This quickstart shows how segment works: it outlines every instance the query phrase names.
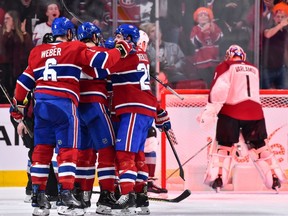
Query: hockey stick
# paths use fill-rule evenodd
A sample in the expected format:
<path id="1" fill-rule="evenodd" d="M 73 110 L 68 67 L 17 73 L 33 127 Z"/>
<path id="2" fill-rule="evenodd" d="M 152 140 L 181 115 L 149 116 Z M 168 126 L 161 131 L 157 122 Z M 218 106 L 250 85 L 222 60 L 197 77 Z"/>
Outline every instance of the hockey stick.
<path id="1" fill-rule="evenodd" d="M 148 199 L 152 201 L 168 202 L 173 203 L 178 203 L 185 199 L 191 195 L 191 191 L 188 189 L 185 190 L 178 196 L 172 199 L 165 198 L 149 197 L 148 195 Z M 100 194 L 100 191 L 92 191 L 93 194 Z"/>
<path id="2" fill-rule="evenodd" d="M 164 83 L 155 76 L 150 74 L 150 76 L 158 82 L 164 87 L 168 90 L 173 94 L 179 98 L 179 99 L 184 100 L 184 97 L 182 97 L 174 90 L 168 85 Z"/>
<path id="3" fill-rule="evenodd" d="M 180 170 L 180 174 L 179 174 L 181 178 L 185 181 L 184 176 L 184 171 L 180 161 L 177 153 L 174 147 L 174 143 L 176 146 L 178 143 L 176 139 L 176 137 L 172 129 L 168 130 L 168 131 L 164 129 L 164 131 L 171 147 L 178 164 L 179 168 L 177 169 Z"/>
<path id="4" fill-rule="evenodd" d="M 211 141 L 209 142 L 195 153 L 195 154 L 185 161 L 181 166 L 183 167 L 185 165 L 191 160 L 195 157 L 206 148 L 213 142 Z M 179 169 L 179 168 L 177 169 L 169 175 L 166 179 L 167 180 L 175 174 Z"/>
<path id="5" fill-rule="evenodd" d="M 13 104 L 11 99 L 10 98 L 9 94 L 7 90 L 2 84 L 3 83 L 0 83 L 0 87 L 6 98 L 14 110 L 18 111 L 17 107 Z M 26 121 L 23 119 L 22 121 L 26 129 L 28 134 L 31 137 L 29 138 L 33 138 L 34 134 L 33 133 L 29 128 L 27 125 Z"/>
<path id="6" fill-rule="evenodd" d="M 66 11 L 79 22 L 82 24 L 83 24 L 83 21 L 79 18 L 72 12 L 69 10 L 64 1 L 65 0 L 61 0 L 61 2 Z"/>

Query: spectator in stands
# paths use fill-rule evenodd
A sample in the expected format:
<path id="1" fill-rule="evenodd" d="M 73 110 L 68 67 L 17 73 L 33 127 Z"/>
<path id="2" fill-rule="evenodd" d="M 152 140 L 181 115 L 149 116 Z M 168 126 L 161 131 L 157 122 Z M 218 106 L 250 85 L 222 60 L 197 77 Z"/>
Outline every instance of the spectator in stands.
<path id="1" fill-rule="evenodd" d="M 51 25 L 54 19 L 59 17 L 60 15 L 60 8 L 57 2 L 52 0 L 50 1 L 48 1 L 46 5 L 46 11 L 47 21 L 36 25 L 33 32 L 33 41 L 34 45 L 37 45 L 42 44 L 42 40 L 43 36 L 47 33 L 51 33 Z"/>
<path id="2" fill-rule="evenodd" d="M 162 40 L 162 34 L 160 30 L 159 35 L 159 52 L 160 70 L 164 72 L 166 75 L 170 84 L 174 87 L 176 86 L 177 82 L 181 81 L 186 79 L 186 77 L 183 73 L 183 68 L 185 63 L 184 58 L 185 57 L 182 51 L 179 46 L 175 43 L 167 42 Z M 156 70 L 156 51 L 155 47 L 156 31 L 156 25 L 153 23 L 149 23 L 144 25 L 143 30 L 148 34 L 150 41 L 147 50 L 148 55 L 150 59 L 150 64 L 152 72 Z"/>
<path id="3" fill-rule="evenodd" d="M 223 35 L 221 30 L 213 21 L 214 17 L 211 9 L 204 7 L 199 7 L 193 14 L 193 18 L 197 24 L 193 27 L 191 32 L 190 39 L 195 48 L 194 58 L 194 62 L 197 72 L 198 78 L 204 80 L 207 84 L 209 88 L 213 79 L 214 73 L 214 67 L 220 62 L 219 49 L 219 43 Z"/>
<path id="4" fill-rule="evenodd" d="M 272 88 L 281 89 L 285 87 L 285 72 L 286 74 L 285 57 L 284 59 L 285 53 L 288 33 L 287 35 L 287 28 L 285 28 L 288 24 L 288 6 L 285 2 L 280 2 L 274 6 L 272 11 L 273 13 L 273 18 L 274 22 L 272 26 L 267 26 L 264 31 L 263 46 L 263 58 L 262 62 L 263 66 L 262 75 L 262 88 L 267 89 Z"/>
<path id="5" fill-rule="evenodd" d="M 247 13 L 251 7 L 253 2 L 250 0 L 214 0 L 212 5 L 215 23 L 219 26 L 223 33 L 223 39 L 219 42 L 220 59 L 224 58 L 226 50 L 228 49 L 231 44 L 237 44 L 245 50 L 247 50 L 250 38 L 251 30 L 247 25 L 246 19 L 247 17 Z"/>
<path id="6" fill-rule="evenodd" d="M 28 57 L 29 53 L 33 47 L 33 43 L 32 42 L 31 37 L 27 31 L 26 33 L 26 21 L 24 20 L 22 24 L 17 11 L 12 11 L 5 12 L 4 25 L 1 46 L 3 48 L 5 60 L 3 61 L 4 69 L 4 77 L 3 82 L 8 91 L 9 95 L 14 95 L 14 91 L 17 78 L 23 72 L 27 65 Z"/>
<path id="7" fill-rule="evenodd" d="M 35 1 L 36 0 L 5 0 L 5 10 L 8 11 L 14 10 L 18 12 L 21 23 L 26 22 L 26 32 L 28 32 L 32 39 L 32 28 L 33 28 L 32 24 L 32 20 L 35 16 L 35 14 L 37 6 L 39 0 Z"/>

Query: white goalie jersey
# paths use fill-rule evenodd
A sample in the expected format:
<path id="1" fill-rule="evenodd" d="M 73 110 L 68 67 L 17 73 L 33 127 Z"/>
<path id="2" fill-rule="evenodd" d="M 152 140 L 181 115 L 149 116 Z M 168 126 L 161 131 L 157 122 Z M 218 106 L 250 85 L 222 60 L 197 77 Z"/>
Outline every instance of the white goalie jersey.
<path id="1" fill-rule="evenodd" d="M 263 112 L 261 107 L 259 91 L 259 72 L 257 68 L 249 63 L 244 61 L 225 61 L 218 65 L 216 69 L 214 80 L 210 91 L 209 98 L 209 102 L 213 104 L 223 104 L 223 106 L 219 113 L 224 114 L 236 119 L 243 120 L 258 120 L 263 118 Z M 251 108 L 252 112 L 247 112 L 247 107 Z"/>

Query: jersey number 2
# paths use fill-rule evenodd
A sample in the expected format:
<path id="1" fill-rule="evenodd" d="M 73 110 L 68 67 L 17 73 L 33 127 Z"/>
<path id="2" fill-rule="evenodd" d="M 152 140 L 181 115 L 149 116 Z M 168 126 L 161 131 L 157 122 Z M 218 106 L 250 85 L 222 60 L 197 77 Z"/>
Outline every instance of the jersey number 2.
<path id="1" fill-rule="evenodd" d="M 137 67 L 137 71 L 141 71 L 145 73 L 143 75 L 140 79 L 140 82 L 141 90 L 151 90 L 150 84 L 149 79 L 150 81 L 149 65 L 145 65 L 144 63 L 139 63 Z M 147 85 L 147 81 L 149 82 Z"/>

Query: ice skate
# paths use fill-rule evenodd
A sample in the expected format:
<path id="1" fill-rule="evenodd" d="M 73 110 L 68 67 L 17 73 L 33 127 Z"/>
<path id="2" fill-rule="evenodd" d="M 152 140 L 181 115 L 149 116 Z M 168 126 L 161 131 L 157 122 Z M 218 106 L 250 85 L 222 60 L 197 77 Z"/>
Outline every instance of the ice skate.
<path id="1" fill-rule="evenodd" d="M 155 185 L 153 180 L 150 181 L 149 179 L 148 184 L 148 192 L 155 193 L 166 193 L 168 192 L 167 189 L 159 187 L 160 186 Z"/>
<path id="2" fill-rule="evenodd" d="M 147 206 L 149 206 L 149 202 L 147 192 L 147 186 L 145 186 L 143 192 L 139 193 L 136 193 L 136 200 L 137 214 L 140 215 L 149 215 L 150 213 L 149 207 Z"/>
<path id="3" fill-rule="evenodd" d="M 275 175 L 273 175 L 273 182 L 272 189 L 276 191 L 278 193 L 279 193 L 279 189 L 281 186 L 281 184 L 277 176 Z"/>
<path id="4" fill-rule="evenodd" d="M 112 207 L 115 205 L 116 201 L 115 197 L 113 192 L 110 192 L 106 190 L 102 191 L 101 192 L 99 198 L 96 204 L 97 207 L 96 212 L 96 213 L 106 215 L 111 215 L 112 213 Z"/>
<path id="5" fill-rule="evenodd" d="M 214 182 L 211 183 L 211 186 L 217 193 L 221 191 L 219 190 L 223 187 L 223 183 L 222 180 L 221 175 L 218 175 L 218 178 L 215 179 Z"/>
<path id="6" fill-rule="evenodd" d="M 59 199 L 57 202 L 57 211 L 59 215 L 80 216 L 81 216 L 85 213 L 83 208 L 82 207 L 81 202 L 76 199 L 70 190 L 64 190 L 60 192 Z"/>
<path id="7" fill-rule="evenodd" d="M 38 191 L 38 185 L 37 185 L 35 190 L 33 190 L 32 199 L 32 207 L 34 207 L 34 209 L 32 215 L 35 216 L 48 216 L 50 213 L 51 204 L 50 203 L 45 195 L 45 192 L 43 191 Z"/>
<path id="8" fill-rule="evenodd" d="M 121 195 L 121 197 L 117 200 L 115 204 L 112 208 L 112 215 L 137 215 L 136 206 L 136 196 L 135 192 L 130 192 L 129 194 Z"/>

